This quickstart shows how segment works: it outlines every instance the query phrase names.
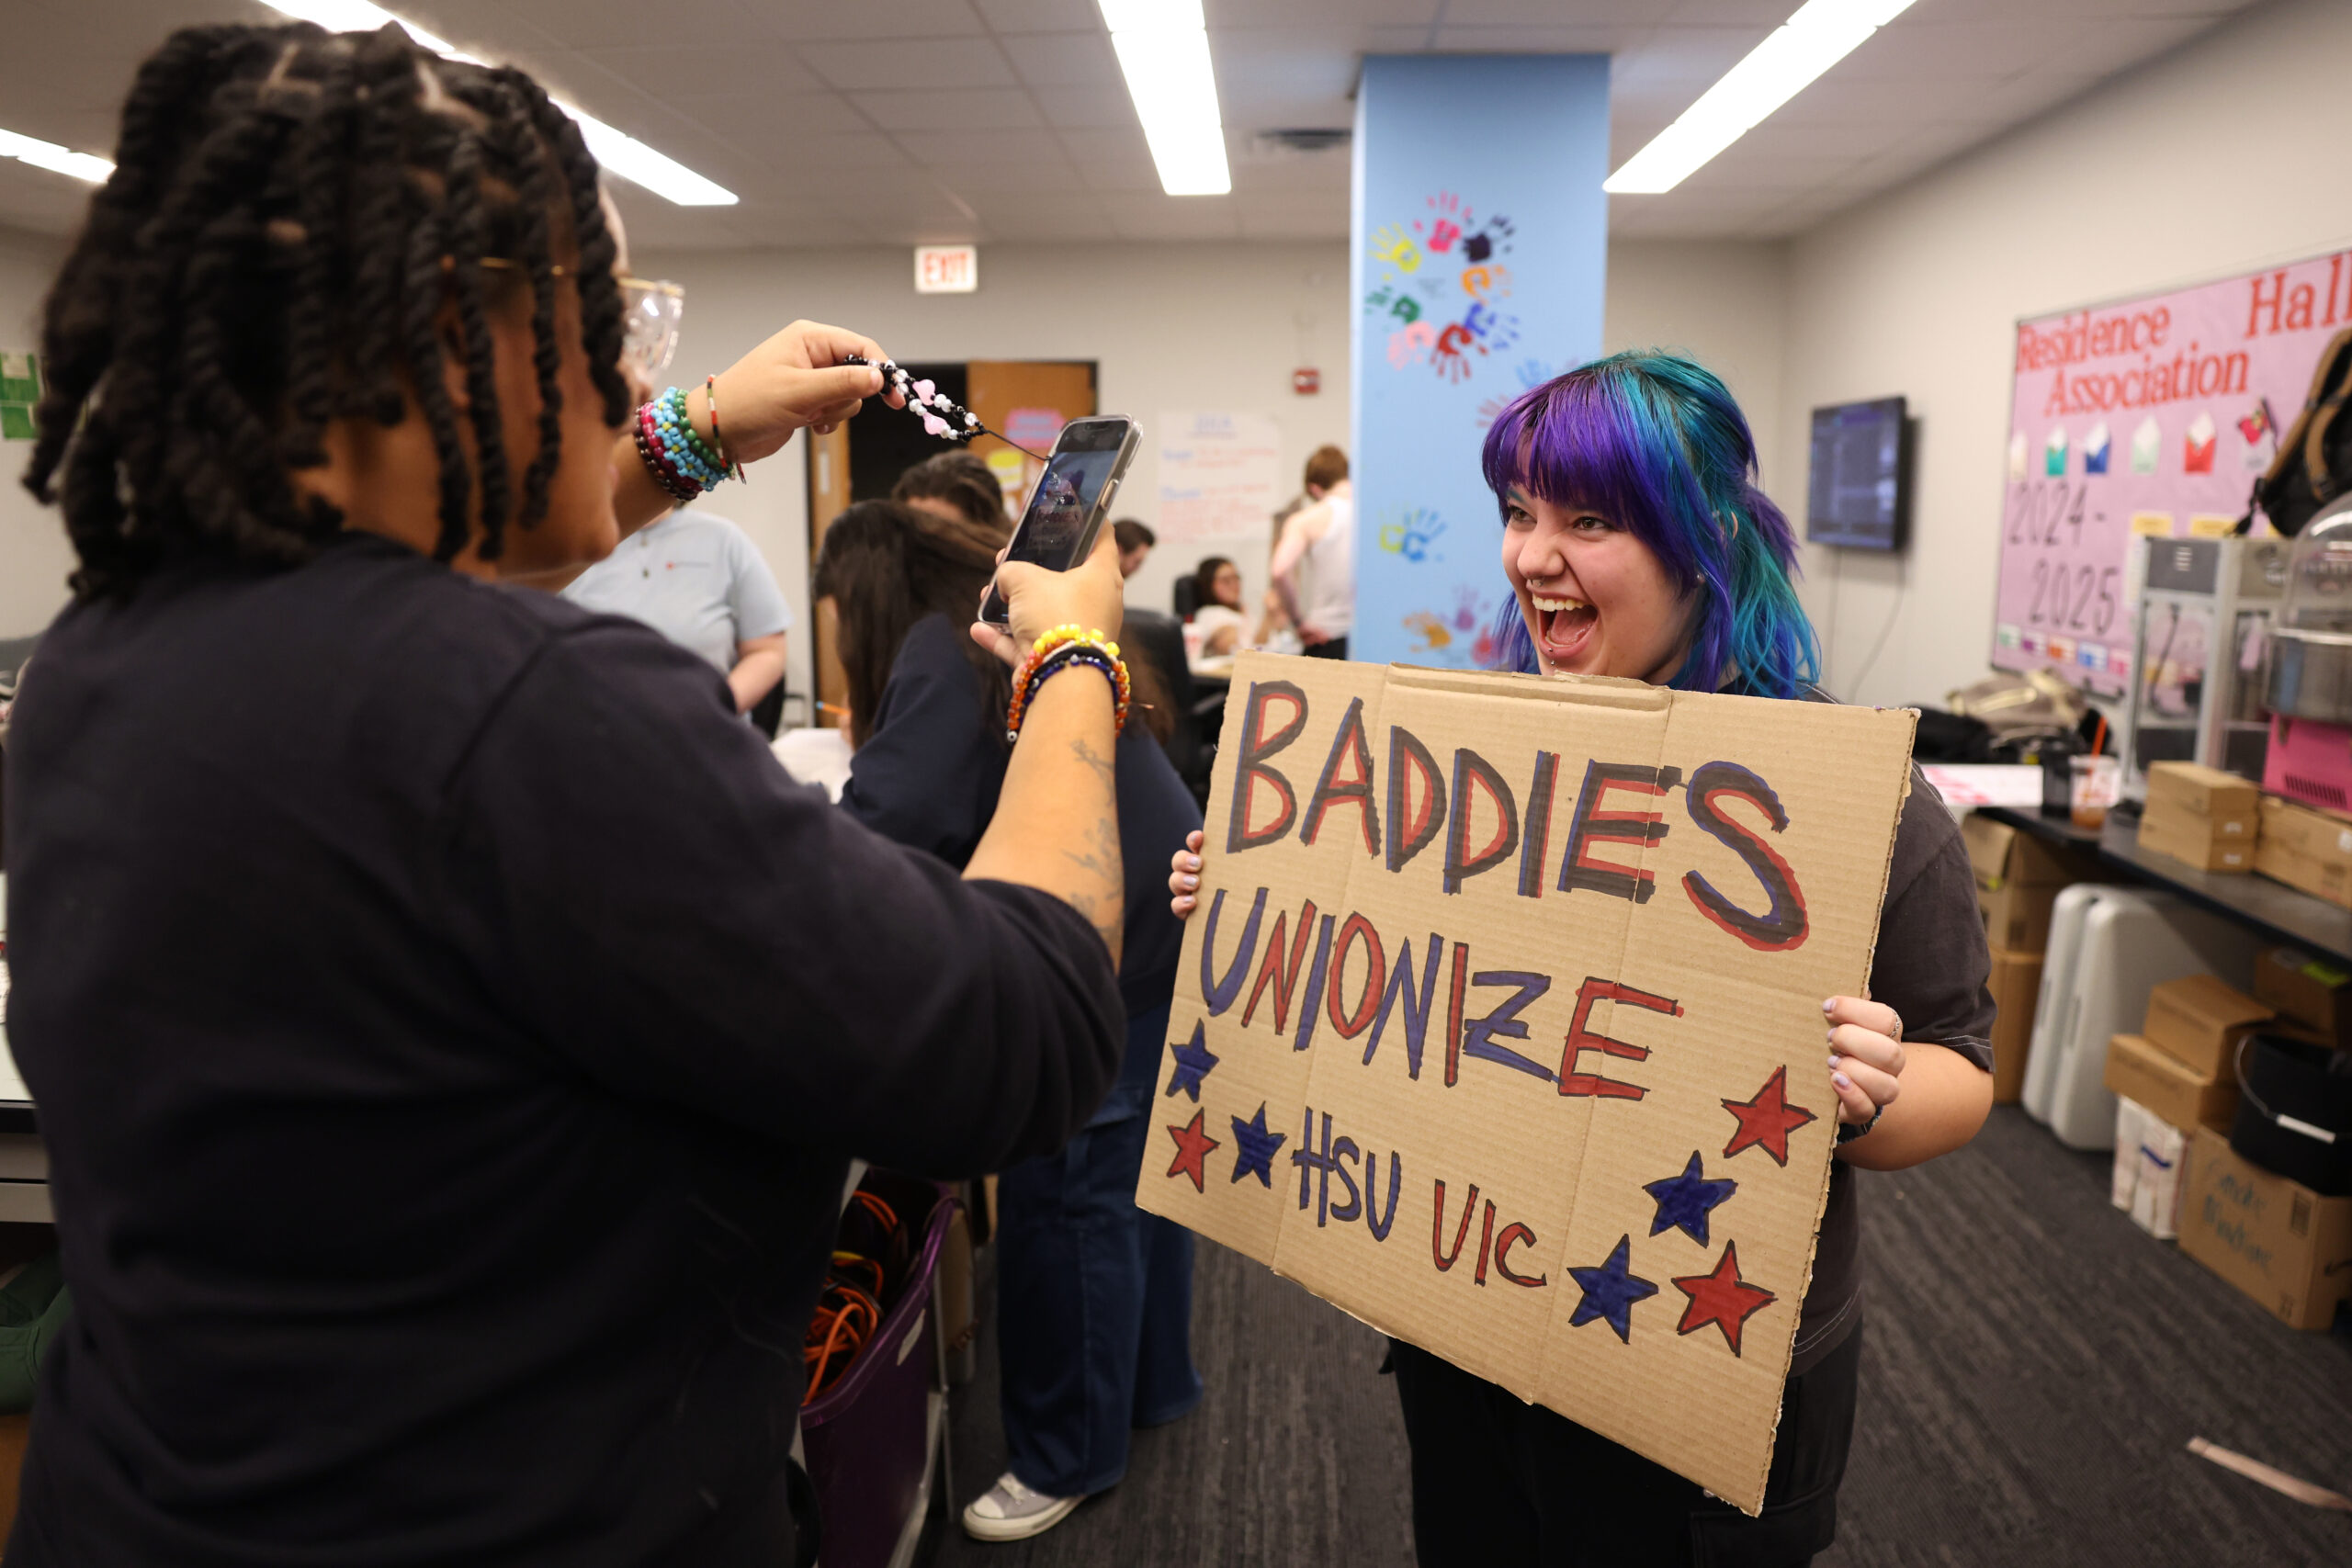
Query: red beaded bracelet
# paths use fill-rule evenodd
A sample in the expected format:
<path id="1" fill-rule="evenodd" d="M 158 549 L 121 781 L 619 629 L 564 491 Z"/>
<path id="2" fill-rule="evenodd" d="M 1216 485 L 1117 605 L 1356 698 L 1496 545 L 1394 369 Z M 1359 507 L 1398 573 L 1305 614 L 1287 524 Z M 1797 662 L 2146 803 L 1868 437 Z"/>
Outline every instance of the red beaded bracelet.
<path id="1" fill-rule="evenodd" d="M 1009 743 L 1016 739 L 1035 689 L 1048 677 L 1071 664 L 1084 664 L 1102 671 L 1113 685 L 1114 697 L 1114 733 L 1124 731 L 1129 713 L 1131 684 L 1125 663 L 1106 649 L 1106 646 L 1090 639 L 1069 639 L 1058 643 L 1041 654 L 1035 650 L 1015 676 L 1012 699 L 1008 706 L 1006 737 Z"/>

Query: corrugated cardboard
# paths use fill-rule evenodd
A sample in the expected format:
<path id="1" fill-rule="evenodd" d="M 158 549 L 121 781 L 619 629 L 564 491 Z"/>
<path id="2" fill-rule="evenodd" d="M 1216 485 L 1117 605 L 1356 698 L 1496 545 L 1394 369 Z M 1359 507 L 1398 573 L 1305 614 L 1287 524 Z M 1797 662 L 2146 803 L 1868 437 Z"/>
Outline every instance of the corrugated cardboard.
<path id="1" fill-rule="evenodd" d="M 2237 1106 L 2239 1089 L 2233 1073 L 2221 1076 L 2200 1074 L 2156 1047 L 2141 1035 L 2119 1034 L 2110 1038 L 2103 1081 L 2111 1091 L 2138 1102 L 2170 1125 L 2186 1128 L 2206 1125 L 2227 1131 Z"/>
<path id="2" fill-rule="evenodd" d="M 1998 947 L 1992 949 L 1987 987 L 1997 1010 L 1991 1035 L 1994 1057 L 1995 1103 L 2014 1103 L 2020 1100 L 2043 960 L 2041 953 L 2018 953 Z"/>
<path id="3" fill-rule="evenodd" d="M 2257 835 L 2235 818 L 2222 822 L 2170 803 L 2159 803 L 2152 797 L 2143 811 L 2136 840 L 2142 849 L 2179 860 L 2199 870 L 2242 874 L 2254 871 Z"/>
<path id="4" fill-rule="evenodd" d="M 2193 1137 L 2179 1222 L 2181 1248 L 2295 1328 L 2328 1328 L 2340 1301 L 2352 1293 L 2352 1197 L 2327 1198 L 2245 1160 L 2232 1150 L 2225 1135 L 2199 1127 Z"/>
<path id="5" fill-rule="evenodd" d="M 2146 803 L 2149 809 L 2162 808 L 2210 822 L 2212 836 L 2253 841 L 2258 831 L 2261 792 L 2258 784 L 2225 771 L 2185 761 L 2158 761 L 2147 768 Z"/>
<path id="6" fill-rule="evenodd" d="M 2095 862 L 2088 854 L 2062 849 L 2008 825 L 1973 812 L 1962 825 L 1975 879 L 1979 907 L 1990 945 L 2016 953 L 2040 953 L 2046 947 L 2055 897 L 2064 886 L 2093 875 Z"/>
<path id="7" fill-rule="evenodd" d="M 2127 1097 L 2119 1100 L 2111 1192 L 2112 1206 L 2129 1213 L 2135 1224 L 2159 1239 L 2173 1239 L 2177 1234 L 2177 1216 L 2185 1176 L 2188 1134 Z"/>
<path id="8" fill-rule="evenodd" d="M 2158 984 L 2151 990 L 2143 1032 L 2150 1043 L 2204 1077 L 2225 1075 L 2237 1042 L 2256 1026 L 2274 1017 L 2273 1007 L 2236 990 L 2212 974 L 2201 973 Z"/>
<path id="9" fill-rule="evenodd" d="M 2352 973 L 2335 962 L 2289 946 L 2267 950 L 2256 961 L 2253 987 L 2256 998 L 2275 1009 L 2278 1015 L 2314 1030 L 2320 1037 L 2339 1044 L 2352 1043 Z"/>
<path id="10" fill-rule="evenodd" d="M 1753 1514 L 1760 1506 L 1783 1384 L 1829 1176 L 1836 1102 L 1826 1074 L 1822 999 L 1864 987 L 1910 755 L 1910 713 L 1679 693 L 1623 681 L 1472 674 L 1244 654 L 1237 663 L 1211 804 L 1199 909 L 1188 922 L 1151 1152 L 1139 1177 L 1137 1202 L 1268 1264 L 1365 1321 L 1635 1450 Z"/>
<path id="11" fill-rule="evenodd" d="M 2352 822 L 2270 795 L 2262 797 L 2261 822 L 2254 868 L 2262 874 L 2338 905 L 2352 908 Z"/>

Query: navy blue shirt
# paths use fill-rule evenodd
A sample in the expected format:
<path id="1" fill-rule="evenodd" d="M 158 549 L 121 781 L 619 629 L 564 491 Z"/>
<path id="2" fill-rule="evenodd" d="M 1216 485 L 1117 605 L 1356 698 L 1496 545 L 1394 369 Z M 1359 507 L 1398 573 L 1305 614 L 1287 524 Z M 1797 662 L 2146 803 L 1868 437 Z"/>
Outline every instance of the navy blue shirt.
<path id="1" fill-rule="evenodd" d="M 967 863 L 993 814 L 1010 754 L 979 676 L 962 649 L 968 627 L 933 615 L 912 626 L 895 658 L 866 741 L 856 750 L 840 804 L 875 831 L 933 854 L 959 869 Z M 1129 1012 L 1137 1017 L 1166 1006 L 1171 994 L 1182 942 L 1182 923 L 1170 912 L 1166 882 L 1170 857 L 1202 820 L 1199 808 L 1161 748 L 1137 722 L 1120 737 L 1115 757 L 1115 786 L 1125 876 L 1125 924 L 1119 986 Z M 1052 679 L 1096 679 L 1091 672 L 1071 670 Z"/>
<path id="2" fill-rule="evenodd" d="M 705 663 L 639 625 L 466 580 L 391 543 L 354 536 L 294 571 L 187 569 L 60 615 L 22 689 L 6 756 L 12 1041 L 45 1131 L 73 1317 L 44 1368 L 10 1564 L 693 1564 L 773 1491 L 802 1392 L 801 1339 L 832 1239 L 849 1156 L 944 1176 L 981 1173 L 1057 1146 L 1095 1110 L 1120 1063 L 1121 1010 L 1104 945 L 1070 907 L 1034 889 L 962 880 L 944 862 L 894 846 L 786 777 Z"/>

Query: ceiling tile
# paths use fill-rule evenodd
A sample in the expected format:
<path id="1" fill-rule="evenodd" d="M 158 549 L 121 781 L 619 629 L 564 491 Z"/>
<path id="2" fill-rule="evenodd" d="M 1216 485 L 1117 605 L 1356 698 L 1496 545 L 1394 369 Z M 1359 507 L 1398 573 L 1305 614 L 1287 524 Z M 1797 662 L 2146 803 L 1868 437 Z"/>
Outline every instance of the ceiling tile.
<path id="1" fill-rule="evenodd" d="M 781 45 L 759 39 L 718 50 L 703 44 L 582 51 L 583 57 L 639 90 L 675 102 L 762 93 L 783 98 L 823 91 L 822 85 Z"/>
<path id="2" fill-rule="evenodd" d="M 797 95 L 750 94 L 734 96 L 683 100 L 680 112 L 697 125 L 737 146 L 773 153 L 784 149 L 799 157 L 799 143 L 809 138 L 870 131 L 871 122 L 842 95 L 820 91 Z"/>
<path id="3" fill-rule="evenodd" d="M 2035 27 L 1971 21 L 1942 22 L 1905 18 L 1874 33 L 1832 69 L 1827 78 L 1855 81 L 1947 81 L 1960 78 L 1997 79 L 2009 76 L 2048 59 L 2066 54 L 2097 26 L 2076 20 L 2055 2 L 2041 23 Z"/>
<path id="4" fill-rule="evenodd" d="M 985 130 L 1041 127 L 1044 122 L 1030 95 L 1017 88 L 977 88 L 908 92 L 860 92 L 848 95 L 851 101 L 885 130 Z"/>
<path id="5" fill-rule="evenodd" d="M 1425 29 L 1456 0 L 1203 0 L 1206 22 L 1210 28 L 1252 27 L 1269 24 L 1286 26 L 1353 26 L 1419 25 Z"/>
<path id="6" fill-rule="evenodd" d="M 1172 198 L 1162 196 L 1145 197 L 1115 193 L 1102 196 L 1114 233 L 1122 239 L 1173 241 L 1234 239 L 1239 236 L 1238 218 L 1230 197 L 1208 197 Z"/>
<path id="7" fill-rule="evenodd" d="M 1346 240 L 1350 234 L 1350 212 L 1345 197 L 1336 203 L 1295 200 L 1257 201 L 1244 200 L 1237 203 L 1241 233 L 1245 239 L 1327 239 Z"/>
<path id="8" fill-rule="evenodd" d="M 992 130 L 902 133 L 894 138 L 917 163 L 935 168 L 1025 163 L 1060 164 L 1065 160 L 1061 144 L 1050 131 L 1043 130 Z"/>
<path id="9" fill-rule="evenodd" d="M 1021 79 L 1032 86 L 1099 86 L 1108 85 L 1124 90 L 1120 68 L 1108 33 L 1099 28 L 1091 32 L 1056 33 L 1005 38 L 1001 44 Z"/>
<path id="10" fill-rule="evenodd" d="M 1077 169 L 1070 164 L 1044 161 L 1033 163 L 979 166 L 944 171 L 938 183 L 945 192 L 977 208 L 1014 197 L 1029 199 L 1050 199 L 1064 193 L 1090 207 L 1096 203 L 1096 195 L 1080 186 Z"/>
<path id="11" fill-rule="evenodd" d="M 1055 126 L 1076 130 L 1126 128 L 1139 130 L 1139 122 L 1131 99 L 1123 85 L 1098 87 L 1057 87 L 1037 89 L 1033 96 L 1047 121 Z"/>
<path id="12" fill-rule="evenodd" d="M 975 0 L 989 27 L 1001 35 L 1092 29 L 1103 30 L 1102 16 L 1094 0 Z"/>
<path id="13" fill-rule="evenodd" d="M 1669 28 L 1695 26 L 1739 25 L 1768 29 L 1781 24 L 1797 9 L 1801 0 L 1671 0 L 1662 7 L 1660 20 Z"/>
<path id="14" fill-rule="evenodd" d="M 1012 73 L 994 43 L 985 39 L 933 39 L 902 40 L 814 43 L 801 49 L 801 58 L 829 82 L 840 88 L 884 90 L 1016 85 Z"/>
<path id="15" fill-rule="evenodd" d="M 1564 52 L 1610 52 L 1630 46 L 1649 35 L 1652 29 L 1645 25 L 1620 25 L 1602 22 L 1468 26 L 1457 24 L 1450 10 L 1446 25 L 1438 28 L 1434 46 L 1439 51 L 1471 53 Z"/>
<path id="16" fill-rule="evenodd" d="M 967 0 L 744 0 L 744 7 L 774 36 L 793 41 L 903 39 L 917 39 L 980 35 L 984 29 L 978 14 Z M 569 6 L 573 0 L 537 0 L 543 4 Z M 639 6 L 639 17 L 648 14 Z"/>
<path id="17" fill-rule="evenodd" d="M 1564 11 L 1571 11 L 1577 24 L 1638 28 L 1655 25 L 1660 19 L 1658 0 L 1575 0 L 1574 6 L 1564 6 L 1560 0 L 1450 0 L 1443 12 L 1443 26 L 1550 26 L 1561 23 Z"/>
<path id="18" fill-rule="evenodd" d="M 481 5 L 416 6 L 411 12 L 430 28 L 429 13 L 443 12 L 437 30 L 455 43 L 496 59 L 496 46 L 505 41 L 498 23 L 507 17 L 528 24 L 562 47 L 574 50 L 638 47 L 689 39 L 707 49 L 758 41 L 763 31 L 752 13 L 734 0 L 664 0 L 657 12 L 636 0 L 500 0 L 494 13 Z M 401 11 L 401 0 L 386 8 Z"/>

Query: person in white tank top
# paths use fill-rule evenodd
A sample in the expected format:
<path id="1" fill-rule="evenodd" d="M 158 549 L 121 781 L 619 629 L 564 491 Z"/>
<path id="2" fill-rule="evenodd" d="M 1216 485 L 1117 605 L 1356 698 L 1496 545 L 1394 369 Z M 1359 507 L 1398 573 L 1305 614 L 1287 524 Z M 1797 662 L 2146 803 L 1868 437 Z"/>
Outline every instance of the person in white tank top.
<path id="1" fill-rule="evenodd" d="M 1273 556 L 1272 573 L 1276 589 L 1297 628 L 1309 656 L 1346 660 L 1352 622 L 1354 511 L 1346 457 L 1338 447 L 1326 446 L 1307 460 L 1305 487 L 1312 503 L 1288 519 Z"/>

